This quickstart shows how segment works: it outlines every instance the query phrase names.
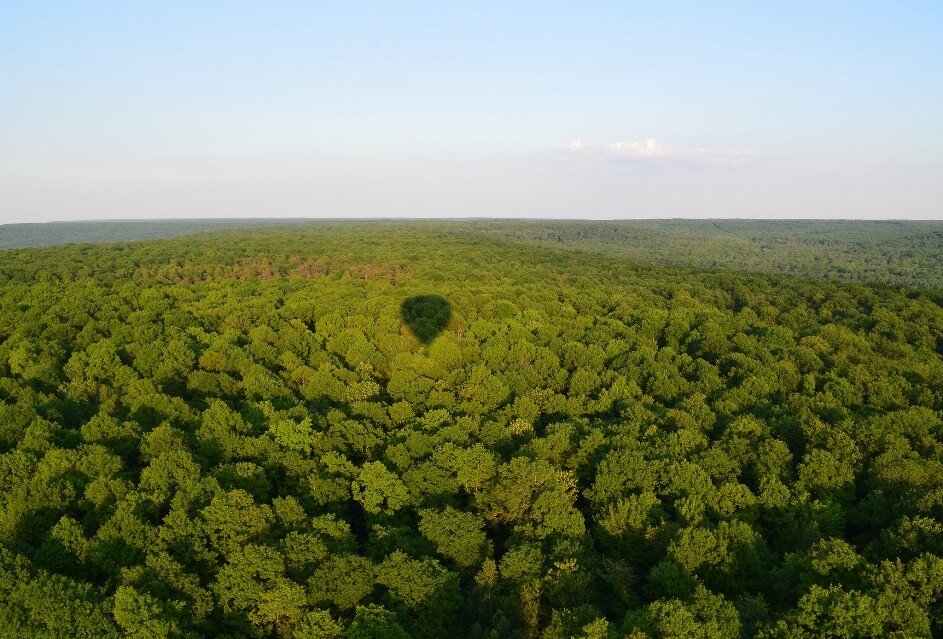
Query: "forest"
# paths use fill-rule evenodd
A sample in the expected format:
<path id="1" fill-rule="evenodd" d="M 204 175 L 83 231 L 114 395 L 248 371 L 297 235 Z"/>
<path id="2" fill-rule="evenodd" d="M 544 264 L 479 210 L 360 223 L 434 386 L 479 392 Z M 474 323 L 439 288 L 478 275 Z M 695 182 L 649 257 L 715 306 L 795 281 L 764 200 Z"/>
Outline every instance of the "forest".
<path id="1" fill-rule="evenodd" d="M 468 222 L 333 222 L 147 230 L 149 239 L 0 250 L 0 637 L 523 639 L 943 637 L 943 223 L 686 222 Z"/>

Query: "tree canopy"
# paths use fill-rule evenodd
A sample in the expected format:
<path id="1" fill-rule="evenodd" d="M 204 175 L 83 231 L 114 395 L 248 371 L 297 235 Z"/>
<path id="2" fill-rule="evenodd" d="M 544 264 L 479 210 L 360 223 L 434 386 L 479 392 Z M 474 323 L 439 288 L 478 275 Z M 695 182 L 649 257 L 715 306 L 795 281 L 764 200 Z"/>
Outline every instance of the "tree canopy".
<path id="1" fill-rule="evenodd" d="M 940 253 L 930 254 L 939 227 L 903 227 L 884 244 L 873 238 L 833 255 L 804 231 L 734 223 L 732 237 L 713 236 L 696 252 L 677 234 L 639 253 L 652 228 L 588 223 L 376 223 L 257 227 L 138 242 L 0 251 L 0 601 L 0 636 L 601 638 L 941 636 L 943 629 L 943 303 Z M 845 246 L 872 227 L 822 226 Z M 761 250 L 745 257 L 724 253 L 749 231 Z M 905 260 L 900 239 L 922 233 L 930 239 Z M 896 260 L 899 276 L 869 267 Z"/>

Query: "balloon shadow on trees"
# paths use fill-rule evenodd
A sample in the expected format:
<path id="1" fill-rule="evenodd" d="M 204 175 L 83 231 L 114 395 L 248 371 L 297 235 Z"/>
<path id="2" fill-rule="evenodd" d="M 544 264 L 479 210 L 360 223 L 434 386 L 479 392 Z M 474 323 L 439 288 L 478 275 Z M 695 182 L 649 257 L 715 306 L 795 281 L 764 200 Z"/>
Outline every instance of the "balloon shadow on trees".
<path id="1" fill-rule="evenodd" d="M 416 338 L 423 344 L 428 344 L 444 330 L 451 317 L 451 307 L 448 301 L 439 295 L 420 295 L 405 300 L 401 306 L 402 318 Z"/>

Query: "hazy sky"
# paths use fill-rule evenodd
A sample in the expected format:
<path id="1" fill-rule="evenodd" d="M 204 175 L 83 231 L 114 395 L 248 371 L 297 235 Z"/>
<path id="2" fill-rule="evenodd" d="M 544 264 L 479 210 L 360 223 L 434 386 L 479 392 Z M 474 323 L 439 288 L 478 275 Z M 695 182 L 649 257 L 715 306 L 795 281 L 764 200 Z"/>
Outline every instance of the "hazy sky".
<path id="1" fill-rule="evenodd" d="M 151 217 L 469 216 L 599 218 L 672 217 L 774 217 L 943 218 L 943 4 L 937 1 L 777 2 L 431 2 L 56 2 L 0 0 L 0 222 Z"/>

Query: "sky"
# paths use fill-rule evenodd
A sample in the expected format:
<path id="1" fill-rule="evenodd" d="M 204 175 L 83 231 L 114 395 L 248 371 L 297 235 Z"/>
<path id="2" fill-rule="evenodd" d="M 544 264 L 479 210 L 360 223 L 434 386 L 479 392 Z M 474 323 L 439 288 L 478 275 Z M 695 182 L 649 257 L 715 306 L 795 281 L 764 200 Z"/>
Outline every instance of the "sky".
<path id="1" fill-rule="evenodd" d="M 943 4 L 939 2 L 804 1 L 532 2 L 239 2 L 61 2 L 0 0 L 0 223 L 87 219 L 283 217 L 778 218 L 943 219 Z"/>

